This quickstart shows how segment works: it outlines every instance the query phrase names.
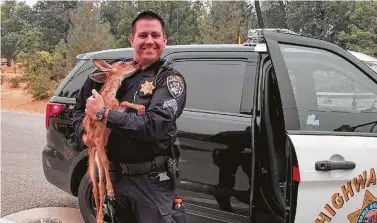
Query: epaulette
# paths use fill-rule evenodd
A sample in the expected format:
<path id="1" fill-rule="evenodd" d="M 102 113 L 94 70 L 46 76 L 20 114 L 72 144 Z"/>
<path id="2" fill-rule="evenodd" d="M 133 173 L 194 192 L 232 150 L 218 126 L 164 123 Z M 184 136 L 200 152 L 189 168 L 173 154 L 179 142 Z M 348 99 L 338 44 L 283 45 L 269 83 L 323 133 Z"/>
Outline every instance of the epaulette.
<path id="1" fill-rule="evenodd" d="M 171 62 L 172 61 L 169 61 L 165 59 L 161 59 L 161 62 L 162 64 L 156 73 L 156 75 L 154 79 L 154 85 L 156 86 L 158 81 L 157 81 L 161 76 L 161 75 L 167 71 L 171 71 L 174 69 L 169 66 Z"/>

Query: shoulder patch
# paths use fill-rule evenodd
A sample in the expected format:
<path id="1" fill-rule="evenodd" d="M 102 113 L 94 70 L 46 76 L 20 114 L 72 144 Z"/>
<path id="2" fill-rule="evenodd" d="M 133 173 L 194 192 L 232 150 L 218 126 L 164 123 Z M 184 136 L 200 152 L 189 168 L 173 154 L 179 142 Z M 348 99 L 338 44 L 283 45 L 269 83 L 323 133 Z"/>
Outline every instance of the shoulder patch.
<path id="1" fill-rule="evenodd" d="M 183 80 L 180 76 L 176 75 L 172 75 L 167 78 L 167 86 L 170 93 L 174 98 L 177 98 L 181 96 L 184 90 L 184 84 Z"/>

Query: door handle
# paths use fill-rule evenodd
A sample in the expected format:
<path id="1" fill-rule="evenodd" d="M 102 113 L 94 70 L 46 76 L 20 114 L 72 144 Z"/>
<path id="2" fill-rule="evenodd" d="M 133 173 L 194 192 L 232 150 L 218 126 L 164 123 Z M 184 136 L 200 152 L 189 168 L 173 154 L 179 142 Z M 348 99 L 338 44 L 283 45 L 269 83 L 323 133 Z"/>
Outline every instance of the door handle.
<path id="1" fill-rule="evenodd" d="M 315 164 L 315 169 L 318 171 L 322 171 L 341 170 L 350 170 L 355 168 L 356 166 L 356 164 L 354 162 L 350 161 L 339 161 L 333 162 L 335 161 L 324 160 L 326 161 L 317 161 Z"/>

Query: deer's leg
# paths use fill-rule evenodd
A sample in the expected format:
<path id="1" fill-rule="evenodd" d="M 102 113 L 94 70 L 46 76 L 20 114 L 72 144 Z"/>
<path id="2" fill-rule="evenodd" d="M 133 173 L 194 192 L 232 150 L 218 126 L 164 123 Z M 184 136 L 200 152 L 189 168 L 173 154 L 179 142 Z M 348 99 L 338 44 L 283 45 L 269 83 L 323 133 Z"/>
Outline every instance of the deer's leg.
<path id="1" fill-rule="evenodd" d="M 103 221 L 104 214 L 103 211 L 104 198 L 105 192 L 105 188 L 103 178 L 104 175 L 102 163 L 99 156 L 101 155 L 97 152 L 102 149 L 97 147 L 99 149 L 95 151 L 95 161 L 97 165 L 99 174 L 99 202 L 100 204 L 97 210 L 97 223 L 102 223 Z"/>
<path id="2" fill-rule="evenodd" d="M 109 165 L 109 161 L 106 154 L 105 150 L 105 146 L 107 143 L 108 138 L 111 131 L 107 129 L 104 131 L 103 146 L 104 147 L 99 147 L 104 149 L 99 149 L 99 156 L 101 160 L 104 170 L 106 181 L 106 188 L 107 194 L 110 198 L 114 198 L 114 191 L 110 176 Z"/>
<path id="3" fill-rule="evenodd" d="M 88 148 L 89 158 L 88 165 L 88 169 L 89 177 L 92 183 L 92 187 L 93 199 L 94 199 L 97 210 L 98 212 L 99 204 L 99 194 L 97 180 L 96 171 L 97 167 L 95 163 L 95 157 L 94 148 Z"/>
<path id="4" fill-rule="evenodd" d="M 129 107 L 134 109 L 137 110 L 139 115 L 141 115 L 145 114 L 145 106 L 138 104 L 131 103 L 126 101 L 124 101 L 120 103 L 120 109 L 123 111 L 127 108 Z"/>

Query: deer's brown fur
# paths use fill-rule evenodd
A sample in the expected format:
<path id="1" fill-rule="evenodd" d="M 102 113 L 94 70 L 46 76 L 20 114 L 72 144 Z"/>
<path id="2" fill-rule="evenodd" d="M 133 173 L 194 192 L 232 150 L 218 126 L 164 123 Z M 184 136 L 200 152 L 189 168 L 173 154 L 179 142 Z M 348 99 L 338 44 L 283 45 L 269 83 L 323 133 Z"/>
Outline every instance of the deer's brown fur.
<path id="1" fill-rule="evenodd" d="M 110 132 L 105 123 L 100 121 L 92 119 L 86 114 L 82 122 L 89 141 L 94 142 L 95 146 L 88 148 L 89 161 L 88 164 L 88 174 L 93 186 L 93 190 L 92 190 L 97 210 L 96 218 L 98 223 L 103 223 L 103 205 L 105 193 L 111 198 L 114 198 L 114 192 L 110 177 L 109 168 L 109 162 L 106 154 L 105 147 L 107 143 Z M 93 64 L 103 73 L 91 74 L 92 79 L 99 81 L 104 81 L 104 83 L 99 92 L 99 93 L 103 98 L 106 108 L 113 110 L 121 110 L 127 107 L 135 108 L 139 114 L 143 114 L 145 110 L 144 106 L 125 102 L 119 103 L 115 96 L 123 80 L 133 74 L 137 70 L 137 66 L 135 62 L 125 62 L 121 61 L 110 64 L 98 59 L 93 59 Z M 97 173 L 99 180 L 97 184 Z"/>

